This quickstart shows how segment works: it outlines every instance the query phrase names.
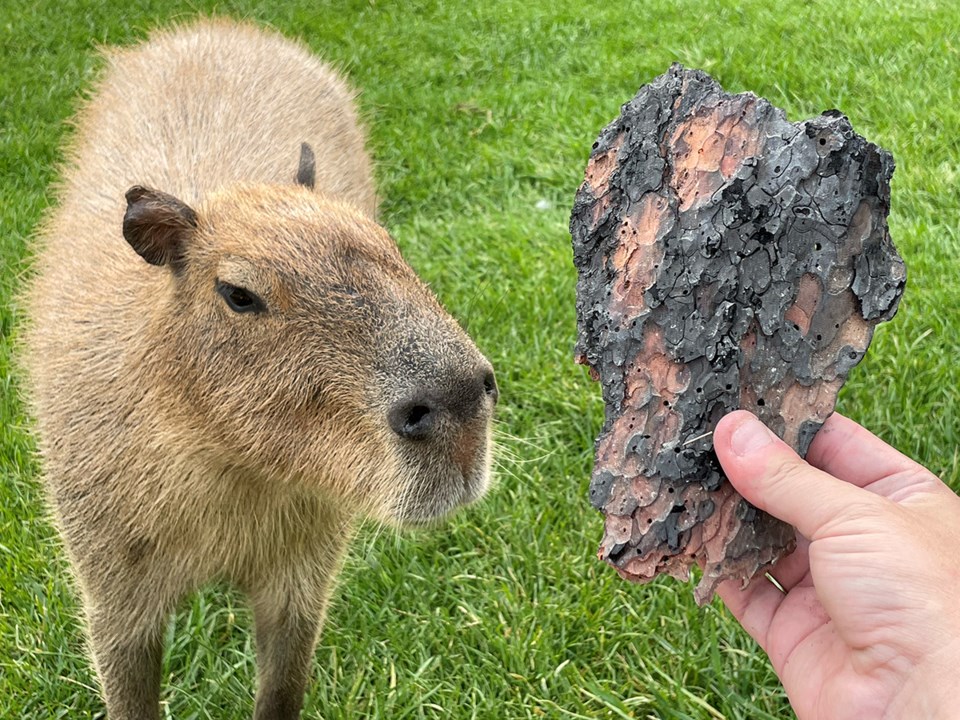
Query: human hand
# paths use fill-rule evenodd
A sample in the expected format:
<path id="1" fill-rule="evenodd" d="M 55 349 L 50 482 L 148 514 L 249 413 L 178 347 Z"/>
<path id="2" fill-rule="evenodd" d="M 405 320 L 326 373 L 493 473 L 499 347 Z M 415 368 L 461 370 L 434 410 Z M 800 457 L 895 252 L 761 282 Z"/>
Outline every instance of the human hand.
<path id="1" fill-rule="evenodd" d="M 783 592 L 765 577 L 755 578 L 743 591 L 731 580 L 717 590 L 728 608 L 767 653 L 800 720 L 870 720 L 880 718 L 911 720 L 960 717 L 956 697 L 960 656 L 960 499 L 941 480 L 849 419 L 833 414 L 813 440 L 805 462 L 747 411 L 737 411 L 721 419 L 714 433 L 715 450 L 727 475 L 738 491 L 752 504 L 797 527 L 797 549 L 769 573 L 784 588 Z"/>

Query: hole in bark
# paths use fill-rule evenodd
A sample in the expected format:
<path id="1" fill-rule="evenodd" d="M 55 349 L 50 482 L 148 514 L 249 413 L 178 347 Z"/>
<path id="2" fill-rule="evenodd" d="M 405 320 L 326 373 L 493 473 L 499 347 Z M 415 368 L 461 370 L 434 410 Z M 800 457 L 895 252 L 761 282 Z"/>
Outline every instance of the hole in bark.
<path id="1" fill-rule="evenodd" d="M 821 145 L 825 145 L 826 144 L 826 140 L 824 138 L 820 138 L 819 140 L 819 144 Z"/>
<path id="2" fill-rule="evenodd" d="M 763 398 L 759 398 L 757 401 L 757 405 L 762 408 L 765 404 L 765 400 Z"/>
<path id="3" fill-rule="evenodd" d="M 817 251 L 821 250 L 822 246 L 820 243 L 815 243 L 814 248 Z"/>

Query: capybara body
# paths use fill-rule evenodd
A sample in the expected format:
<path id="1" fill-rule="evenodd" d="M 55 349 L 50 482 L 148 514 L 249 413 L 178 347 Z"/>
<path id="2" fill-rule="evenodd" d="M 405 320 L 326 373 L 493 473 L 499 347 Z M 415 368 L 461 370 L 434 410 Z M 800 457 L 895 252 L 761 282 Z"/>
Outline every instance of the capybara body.
<path id="1" fill-rule="evenodd" d="M 250 25 L 210 20 L 156 34 L 142 46 L 110 53 L 103 76 L 80 115 L 56 208 L 37 237 L 34 277 L 28 290 L 24 361 L 48 496 L 82 593 L 92 653 L 111 720 L 158 718 L 164 621 L 180 599 L 211 579 L 226 579 L 248 594 L 253 608 L 259 673 L 255 718 L 297 718 L 331 587 L 355 521 L 362 516 L 399 525 L 427 523 L 482 495 L 488 483 L 491 415 L 498 394 L 490 365 L 405 263 L 391 238 L 375 221 L 375 192 L 350 89 L 333 71 L 296 43 Z"/>

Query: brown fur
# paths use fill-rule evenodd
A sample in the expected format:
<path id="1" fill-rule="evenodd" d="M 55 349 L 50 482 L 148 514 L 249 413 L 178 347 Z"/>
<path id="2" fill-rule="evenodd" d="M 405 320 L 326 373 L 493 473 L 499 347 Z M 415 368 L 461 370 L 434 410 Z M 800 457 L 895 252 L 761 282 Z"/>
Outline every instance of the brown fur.
<path id="1" fill-rule="evenodd" d="M 392 239 L 374 222 L 375 194 L 350 91 L 339 77 L 300 46 L 267 31 L 223 21 L 158 33 L 142 46 L 109 54 L 105 73 L 80 117 L 58 204 L 38 238 L 35 278 L 29 290 L 25 361 L 49 498 L 81 588 L 94 658 L 111 720 L 157 719 L 162 628 L 176 602 L 212 578 L 226 578 L 250 595 L 256 625 L 259 680 L 256 719 L 297 717 L 331 586 L 356 519 L 364 516 L 401 525 L 429 522 L 482 495 L 488 483 L 491 415 L 497 392 L 489 364 L 402 259 Z M 227 305 L 223 284 L 256 294 L 265 312 L 236 312 Z M 315 183 L 307 153 L 296 166 L 302 141 L 315 153 Z"/>

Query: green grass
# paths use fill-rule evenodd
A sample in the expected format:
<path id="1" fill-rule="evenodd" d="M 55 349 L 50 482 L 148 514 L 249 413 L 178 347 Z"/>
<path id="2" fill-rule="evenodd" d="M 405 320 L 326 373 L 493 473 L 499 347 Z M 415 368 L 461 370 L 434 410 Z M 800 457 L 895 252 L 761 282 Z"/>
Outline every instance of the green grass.
<path id="1" fill-rule="evenodd" d="M 872 349 L 843 392 L 840 408 L 960 487 L 960 387 L 958 290 L 960 239 L 960 5 L 932 0 L 811 0 L 781 5 L 767 0 L 612 3 L 519 2 L 241 1 L 2 0 L 0 7 L 0 308 L 2 393 L 0 443 L 0 718 L 89 717 L 103 711 L 84 652 L 76 598 L 54 533 L 46 520 L 11 358 L 18 286 L 31 233 L 49 202 L 66 121 L 97 69 L 96 45 L 134 42 L 156 24 L 210 12 L 255 18 L 298 36 L 343 67 L 360 89 L 378 164 L 384 219 L 408 257 L 496 363 L 503 396 L 499 422 L 504 450 L 499 487 L 488 500 L 438 531 L 405 535 L 365 533 L 352 554 L 319 648 L 305 716 L 329 718 L 781 718 L 790 710 L 764 656 L 718 603 L 698 611 L 687 586 L 668 580 L 642 587 L 625 584 L 593 557 L 602 521 L 585 500 L 594 438 L 603 416 L 598 389 L 573 362 L 575 277 L 566 229 L 569 209 L 595 135 L 637 88 L 676 61 L 708 70 L 730 91 L 753 90 L 800 120 L 834 106 L 846 111 L 858 131 L 892 151 L 897 159 L 890 230 L 910 269 L 907 294 L 896 321 L 880 329 Z M 168 718 L 245 718 L 252 712 L 253 670 L 249 613 L 229 590 L 215 587 L 184 606 L 169 633 L 163 699 Z"/>

